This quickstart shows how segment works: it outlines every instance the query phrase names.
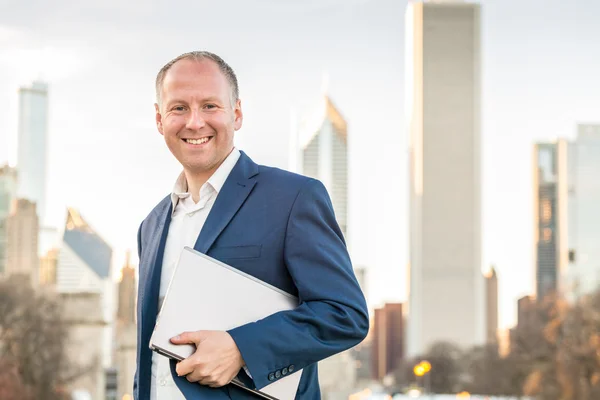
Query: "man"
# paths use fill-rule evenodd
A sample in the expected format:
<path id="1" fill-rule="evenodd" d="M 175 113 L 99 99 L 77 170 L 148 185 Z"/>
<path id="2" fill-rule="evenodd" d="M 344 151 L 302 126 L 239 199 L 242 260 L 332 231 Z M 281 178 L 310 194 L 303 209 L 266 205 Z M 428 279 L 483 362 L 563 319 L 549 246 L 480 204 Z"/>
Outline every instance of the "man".
<path id="1" fill-rule="evenodd" d="M 353 272 L 342 234 L 336 222 L 331 202 L 323 185 L 316 180 L 277 169 L 257 165 L 245 154 L 234 147 L 233 133 L 241 128 L 243 117 L 236 75 L 220 57 L 208 52 L 193 52 L 184 54 L 165 65 L 158 74 L 156 81 L 156 124 L 168 147 L 184 168 L 171 194 L 161 201 L 141 224 L 138 234 L 138 250 L 140 259 L 138 307 L 138 346 L 134 393 L 135 399 L 252 399 L 254 395 L 228 384 L 235 377 L 259 389 L 299 370 L 303 369 L 297 399 L 320 399 L 316 362 L 358 344 L 366 336 L 369 324 L 366 304 Z M 301 305 L 292 311 L 282 312 L 226 332 L 208 331 L 185 332 L 172 339 L 174 344 L 194 343 L 198 350 L 189 358 L 176 364 L 149 350 L 149 340 L 156 321 L 157 312 L 168 285 L 173 269 L 184 246 L 189 246 L 298 297 Z M 218 307 L 218 304 L 198 304 L 198 312 L 207 307 Z M 190 302 L 194 302 L 194 293 L 189 293 Z"/>

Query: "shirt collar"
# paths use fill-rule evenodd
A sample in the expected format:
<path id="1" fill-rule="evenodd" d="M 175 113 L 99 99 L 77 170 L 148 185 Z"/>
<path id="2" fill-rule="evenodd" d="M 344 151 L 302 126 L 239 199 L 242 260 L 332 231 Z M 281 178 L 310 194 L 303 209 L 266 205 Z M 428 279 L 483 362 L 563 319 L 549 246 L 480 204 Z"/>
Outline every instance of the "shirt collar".
<path id="1" fill-rule="evenodd" d="M 241 154 L 239 150 L 235 146 L 230 153 L 204 185 L 210 185 L 214 190 L 218 194 L 224 185 L 226 180 L 235 166 Z M 174 211 L 180 199 L 184 199 L 190 196 L 185 173 L 182 171 L 178 177 L 171 193 L 172 209 Z"/>

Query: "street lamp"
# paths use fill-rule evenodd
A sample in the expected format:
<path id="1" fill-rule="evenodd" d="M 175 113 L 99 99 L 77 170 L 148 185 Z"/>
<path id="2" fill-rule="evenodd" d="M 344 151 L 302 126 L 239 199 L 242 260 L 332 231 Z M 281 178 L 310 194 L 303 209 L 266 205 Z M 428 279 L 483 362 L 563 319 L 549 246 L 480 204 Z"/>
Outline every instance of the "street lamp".
<path id="1" fill-rule="evenodd" d="M 413 371 L 416 376 L 420 378 L 424 376 L 425 385 L 425 389 L 428 394 L 430 391 L 430 384 L 429 373 L 431 370 L 431 365 L 428 361 L 424 360 L 418 364 L 414 366 Z"/>

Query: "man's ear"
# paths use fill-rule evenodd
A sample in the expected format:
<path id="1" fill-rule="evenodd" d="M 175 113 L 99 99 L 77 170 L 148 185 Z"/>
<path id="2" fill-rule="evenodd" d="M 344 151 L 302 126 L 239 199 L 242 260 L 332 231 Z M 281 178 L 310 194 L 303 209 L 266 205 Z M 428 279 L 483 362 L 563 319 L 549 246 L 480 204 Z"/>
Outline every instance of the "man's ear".
<path id="1" fill-rule="evenodd" d="M 236 102 L 234 109 L 234 129 L 235 131 L 239 130 L 242 126 L 243 118 L 243 114 L 241 105 L 241 101 L 239 98 Z"/>
<path id="2" fill-rule="evenodd" d="M 155 115 L 156 125 L 159 132 L 162 136 L 164 134 L 163 131 L 162 116 L 160 112 L 160 108 L 158 104 L 156 103 L 154 104 L 155 108 Z"/>

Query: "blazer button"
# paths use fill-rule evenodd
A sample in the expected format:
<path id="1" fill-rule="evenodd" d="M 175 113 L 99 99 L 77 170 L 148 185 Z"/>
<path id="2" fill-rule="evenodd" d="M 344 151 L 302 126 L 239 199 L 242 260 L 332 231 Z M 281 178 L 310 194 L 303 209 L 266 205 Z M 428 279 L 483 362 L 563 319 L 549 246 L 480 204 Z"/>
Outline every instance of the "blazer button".
<path id="1" fill-rule="evenodd" d="M 291 374 L 295 369 L 295 366 L 294 365 L 290 365 L 288 368 L 288 370 Z"/>
<path id="2" fill-rule="evenodd" d="M 275 375 L 274 373 L 270 373 L 268 376 L 268 380 L 270 381 L 274 381 L 275 379 Z"/>
<path id="3" fill-rule="evenodd" d="M 288 374 L 288 368 L 286 367 L 284 368 L 283 368 L 281 372 L 282 372 L 282 376 L 283 374 L 284 376 Z"/>
<path id="4" fill-rule="evenodd" d="M 276 378 L 278 379 L 281 378 L 282 374 L 281 376 L 281 371 L 278 370 L 277 372 L 276 370 L 275 377 Z"/>

